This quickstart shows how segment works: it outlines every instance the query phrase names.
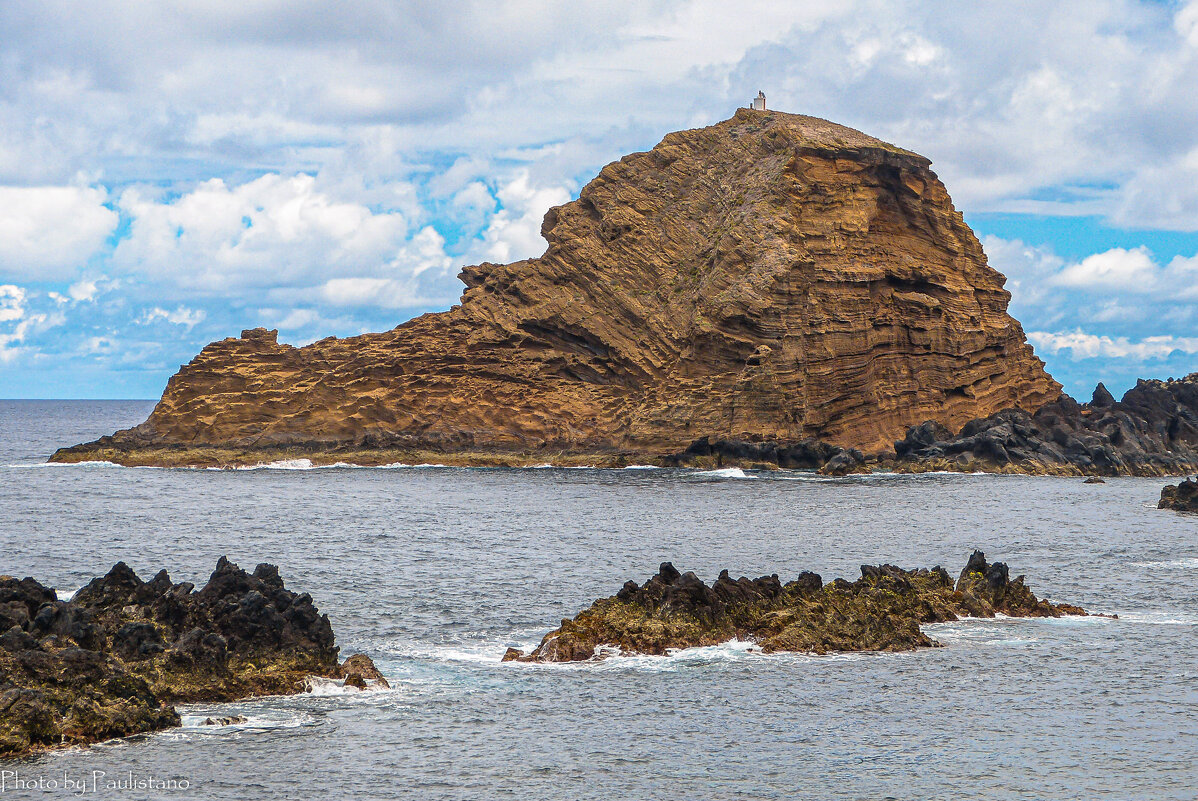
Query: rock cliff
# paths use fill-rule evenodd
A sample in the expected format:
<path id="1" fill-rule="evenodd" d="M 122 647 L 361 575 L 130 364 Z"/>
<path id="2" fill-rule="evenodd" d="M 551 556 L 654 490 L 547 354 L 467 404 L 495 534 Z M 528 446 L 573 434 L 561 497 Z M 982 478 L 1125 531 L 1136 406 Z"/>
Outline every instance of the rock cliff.
<path id="1" fill-rule="evenodd" d="M 532 454 L 538 462 L 569 454 L 654 456 L 679 452 L 697 439 L 798 441 L 811 438 L 866 451 L 886 450 L 912 425 L 931 418 L 953 428 L 1012 406 L 1032 410 L 1058 397 L 1060 387 L 1044 370 L 1007 308 L 1009 294 L 925 158 L 845 127 L 812 117 L 744 109 L 715 126 L 669 134 L 652 151 L 630 155 L 605 167 L 574 201 L 548 211 L 541 230 L 549 246 L 540 258 L 465 267 L 461 305 L 412 320 L 389 332 L 315 342 L 300 349 L 279 343 L 275 332 L 257 329 L 209 345 L 170 380 L 158 406 L 142 426 L 55 454 L 58 460 L 105 458 L 120 462 L 172 464 L 258 461 L 266 455 L 350 453 L 439 452 L 483 462 L 497 454 Z"/>

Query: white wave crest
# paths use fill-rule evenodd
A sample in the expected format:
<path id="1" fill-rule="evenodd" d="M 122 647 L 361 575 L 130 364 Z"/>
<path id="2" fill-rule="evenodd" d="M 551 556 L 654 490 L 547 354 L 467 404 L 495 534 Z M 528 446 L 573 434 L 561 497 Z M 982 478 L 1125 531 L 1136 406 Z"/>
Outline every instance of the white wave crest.
<path id="1" fill-rule="evenodd" d="M 754 479 L 757 477 L 746 474 L 740 467 L 728 467 L 712 470 L 700 471 L 693 474 L 697 477 L 729 479 Z"/>

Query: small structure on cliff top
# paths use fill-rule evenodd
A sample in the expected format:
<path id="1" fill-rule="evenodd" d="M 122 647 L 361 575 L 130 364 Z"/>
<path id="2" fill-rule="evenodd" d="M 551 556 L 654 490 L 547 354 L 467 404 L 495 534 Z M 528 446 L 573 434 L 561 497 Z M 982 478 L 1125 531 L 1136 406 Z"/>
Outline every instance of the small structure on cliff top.
<path id="1" fill-rule="evenodd" d="M 751 108 L 755 110 L 762 111 L 766 110 L 766 99 L 764 94 L 760 89 L 757 96 L 757 97 L 752 100 L 751 104 Z"/>

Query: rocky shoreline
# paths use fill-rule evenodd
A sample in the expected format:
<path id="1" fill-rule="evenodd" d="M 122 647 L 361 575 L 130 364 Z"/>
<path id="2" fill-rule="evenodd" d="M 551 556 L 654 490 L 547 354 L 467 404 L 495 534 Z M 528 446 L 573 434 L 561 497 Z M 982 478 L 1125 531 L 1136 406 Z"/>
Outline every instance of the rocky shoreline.
<path id="1" fill-rule="evenodd" d="M 432 464 L 469 467 L 583 466 L 618 469 L 635 464 L 675 467 L 770 469 L 803 469 L 838 476 L 882 470 L 905 473 L 939 471 L 1081 476 L 1181 476 L 1198 471 L 1198 372 L 1181 379 L 1141 380 L 1118 401 L 1099 383 L 1090 402 L 1082 404 L 1065 394 L 1033 413 L 1011 408 L 968 422 L 956 433 L 932 419 L 911 427 L 890 452 L 868 453 L 813 438 L 793 440 L 698 437 L 681 452 L 624 449 L 440 450 L 353 446 L 314 442 L 290 446 L 232 447 L 182 445 L 138 446 L 109 436 L 85 445 L 61 448 L 50 459 L 55 462 L 106 461 L 128 466 L 193 467 L 248 467 L 307 458 L 315 466 L 343 463 L 363 466 Z"/>
<path id="2" fill-rule="evenodd" d="M 1162 489 L 1160 501 L 1157 508 L 1186 512 L 1198 513 L 1198 480 L 1188 479 L 1175 486 L 1171 485 Z"/>
<path id="3" fill-rule="evenodd" d="M 841 578 L 825 585 L 819 575 L 806 572 L 784 585 L 777 575 L 734 579 L 725 571 L 709 586 L 691 572 L 681 573 L 670 563 L 663 563 L 658 573 L 640 586 L 629 580 L 616 595 L 597 602 L 547 635 L 530 654 L 509 648 L 503 661 L 562 662 L 600 659 L 612 653 L 660 655 L 674 649 L 720 644 L 735 639 L 752 640 L 765 652 L 805 652 L 906 651 L 940 645 L 921 630 L 922 624 L 952 621 L 965 616 L 1057 617 L 1089 614 L 1079 607 L 1040 600 L 1025 586 L 1023 575 L 1011 580 L 1006 563 L 988 563 L 982 551 L 974 551 L 955 584 L 944 568 L 905 570 L 891 565 L 861 566 L 862 577 L 851 583 Z"/>
<path id="4" fill-rule="evenodd" d="M 288 591 L 274 566 L 260 563 L 251 575 L 222 557 L 206 585 L 197 591 L 190 582 L 173 583 L 164 569 L 146 583 L 122 562 L 78 591 L 69 601 L 58 600 L 55 591 L 34 580 L 0 576 L 0 757 L 9 757 L 58 746 L 87 744 L 180 725 L 173 703 L 227 701 L 262 695 L 302 693 L 312 677 L 342 679 L 359 688 L 382 679 L 366 657 L 352 657 L 342 667 L 328 617 L 319 613 L 309 595 Z"/>

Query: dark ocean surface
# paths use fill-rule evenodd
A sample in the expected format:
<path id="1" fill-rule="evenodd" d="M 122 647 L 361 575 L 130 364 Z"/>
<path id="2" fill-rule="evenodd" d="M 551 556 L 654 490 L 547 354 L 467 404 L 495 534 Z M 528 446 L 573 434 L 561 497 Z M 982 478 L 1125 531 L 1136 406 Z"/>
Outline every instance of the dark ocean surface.
<path id="1" fill-rule="evenodd" d="M 189 790 L 97 792 L 83 797 L 231 799 L 661 799 L 968 799 L 1194 799 L 1198 794 L 1198 518 L 1154 509 L 1163 480 L 1119 479 L 1087 486 L 1079 479 L 954 475 L 824 478 L 805 473 L 631 469 L 304 468 L 303 463 L 234 471 L 44 465 L 52 450 L 143 421 L 151 402 L 2 402 L 0 413 L 0 573 L 35 577 L 67 594 L 124 559 L 146 579 L 165 566 L 174 580 L 205 581 L 221 554 L 242 565 L 275 562 L 290 589 L 309 592 L 331 619 L 344 655 L 364 651 L 391 678 L 393 691 L 358 693 L 327 686 L 320 694 L 183 708 L 185 726 L 165 733 L 0 764 L 22 778 L 58 781 L 58 790 L 0 790 L 0 797 L 70 797 L 63 779 L 169 779 L 188 783 Z M 956 576 L 974 547 L 1010 564 L 1038 594 L 1121 615 L 1120 619 L 970 620 L 927 629 L 947 647 L 897 655 L 759 655 L 739 644 L 569 666 L 499 664 L 506 646 L 529 647 L 558 622 L 631 579 L 643 582 L 665 559 L 710 581 L 725 567 L 735 576 L 777 573 L 786 581 L 805 569 L 855 579 L 862 563 L 941 564 Z M 196 726 L 208 714 L 248 716 L 246 725 L 218 728 Z"/>

